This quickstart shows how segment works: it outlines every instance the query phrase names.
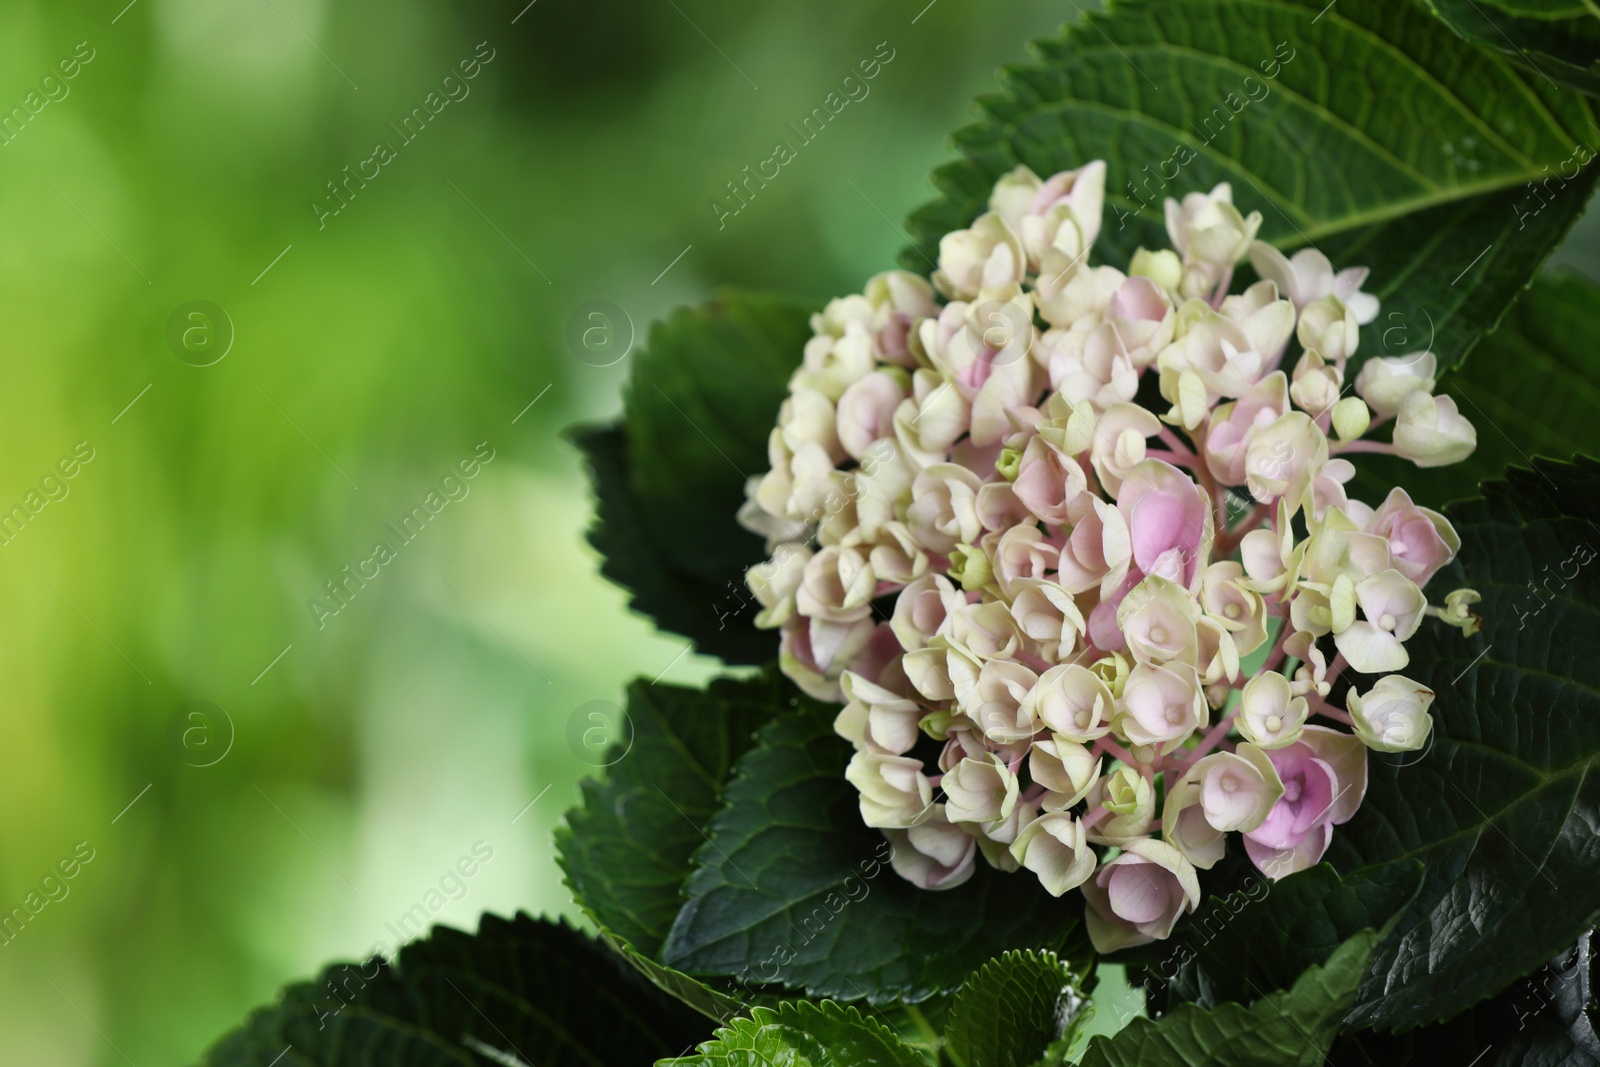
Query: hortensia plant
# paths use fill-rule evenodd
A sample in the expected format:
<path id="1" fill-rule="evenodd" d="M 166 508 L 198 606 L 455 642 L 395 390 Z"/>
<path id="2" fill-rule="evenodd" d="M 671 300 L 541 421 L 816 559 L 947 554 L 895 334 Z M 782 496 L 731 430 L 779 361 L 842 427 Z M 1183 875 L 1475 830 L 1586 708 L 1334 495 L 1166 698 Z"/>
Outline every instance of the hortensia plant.
<path id="1" fill-rule="evenodd" d="M 975 224 L 943 237 L 933 284 L 910 272 L 887 272 L 818 314 L 768 444 L 772 471 L 752 483 L 745 522 L 777 548 L 746 580 L 761 606 L 755 626 L 781 629 L 780 668 L 810 697 L 844 705 L 833 728 L 856 748 L 844 775 L 859 792 L 862 823 L 885 830 L 897 873 L 924 889 L 954 889 L 972 877 L 977 856 L 1004 872 L 1028 868 L 1053 896 L 1082 889 L 1088 934 L 1099 953 L 1161 939 L 1201 903 L 1197 871 L 1215 867 L 1236 830 L 1251 861 L 1274 880 L 1315 865 L 1366 794 L 1367 751 L 1414 752 L 1428 740 L 1433 691 L 1404 675 L 1407 642 L 1429 615 L 1475 635 L 1477 591 L 1457 588 L 1432 607 L 1421 590 L 1461 546 L 1451 522 L 1394 487 L 1377 508 L 1346 495 L 1356 467 L 1344 455 L 1380 450 L 1430 468 L 1466 460 L 1477 436 L 1450 396 L 1436 395 L 1432 352 L 1371 359 L 1345 384 L 1361 326 L 1380 314 L 1362 267 L 1336 272 L 1314 247 L 1287 257 L 1255 237 L 1263 218 L 1239 213 L 1228 184 L 1164 201 L 1171 248 L 1135 251 L 1128 275 L 1090 255 L 1101 228 L 1106 165 L 1099 160 L 1042 180 L 1024 165 L 1001 177 Z M 1248 258 L 1262 280 L 1229 296 L 1234 269 Z M 1326 699 L 1342 672 L 1373 677 L 1347 687 L 1343 711 Z M 1393 419 L 1392 444 L 1363 437 Z M 1254 503 L 1236 517 L 1234 485 Z"/>
<path id="2" fill-rule="evenodd" d="M 594 474 L 601 567 L 639 610 L 731 669 L 702 691 L 642 680 L 627 691 L 628 747 L 585 787 L 556 843 L 584 925 L 486 916 L 476 933 L 439 929 L 390 958 L 335 965 L 257 1013 L 207 1053 L 207 1064 L 784 1064 L 845 1065 L 1599 1063 L 1590 939 L 1600 908 L 1600 478 L 1600 288 L 1579 273 L 1540 269 L 1590 197 L 1600 136 L 1592 100 L 1600 26 L 1592 4 L 1377 0 L 1118 0 L 1008 68 L 934 181 L 941 197 L 911 215 L 901 264 L 826 306 L 734 291 L 658 324 L 635 361 L 621 422 L 574 433 Z M 1113 964 L 1140 994 L 1131 997 L 1107 997 Z"/>

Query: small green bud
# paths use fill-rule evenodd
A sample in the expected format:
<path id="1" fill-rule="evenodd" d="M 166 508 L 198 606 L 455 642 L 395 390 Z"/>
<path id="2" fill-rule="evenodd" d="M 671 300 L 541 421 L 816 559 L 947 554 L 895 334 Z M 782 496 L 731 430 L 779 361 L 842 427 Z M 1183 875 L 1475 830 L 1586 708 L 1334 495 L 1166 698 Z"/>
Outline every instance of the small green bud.
<path id="1" fill-rule="evenodd" d="M 993 580 L 993 569 L 987 553 L 980 547 L 964 544 L 960 544 L 950 555 L 949 578 L 961 584 L 967 591 L 979 591 Z"/>
<path id="2" fill-rule="evenodd" d="M 1019 474 L 1022 457 L 1022 453 L 1016 449 L 1008 447 L 1002 450 L 995 464 L 997 472 L 1007 481 L 1014 481 Z"/>
<path id="3" fill-rule="evenodd" d="M 945 709 L 933 711 L 919 719 L 918 725 L 924 734 L 936 741 L 946 741 L 949 727 L 953 717 L 952 711 Z"/>
<path id="4" fill-rule="evenodd" d="M 1334 407 L 1332 417 L 1333 428 L 1340 441 L 1351 441 L 1359 438 L 1365 434 L 1370 425 L 1371 413 L 1365 402 L 1359 397 L 1351 396 L 1339 400 Z"/>
<path id="5" fill-rule="evenodd" d="M 1156 284 L 1169 291 L 1175 291 L 1181 282 L 1183 274 L 1181 260 L 1173 250 L 1150 251 L 1140 247 L 1133 255 L 1129 271 L 1130 275 L 1147 277 Z"/>

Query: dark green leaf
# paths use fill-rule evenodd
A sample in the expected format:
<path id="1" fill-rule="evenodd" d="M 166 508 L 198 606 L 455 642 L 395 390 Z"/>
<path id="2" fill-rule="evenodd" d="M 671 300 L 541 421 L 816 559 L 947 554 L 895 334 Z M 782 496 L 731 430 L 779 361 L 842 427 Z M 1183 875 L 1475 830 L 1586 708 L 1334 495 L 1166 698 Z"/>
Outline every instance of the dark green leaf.
<path id="1" fill-rule="evenodd" d="M 756 1064 L 790 1067 L 927 1067 L 927 1058 L 883 1025 L 850 1007 L 828 1002 L 818 1004 L 803 1002 L 784 1003 L 775 1008 L 754 1008 L 750 1017 L 737 1019 L 717 1033 L 715 1039 L 699 1046 L 699 1054 L 657 1063 L 657 1067 L 751 1067 Z"/>
<path id="2" fill-rule="evenodd" d="M 1600 464 L 1584 459 L 1573 465 L 1539 461 L 1534 471 L 1510 470 L 1505 483 L 1489 483 L 1486 500 L 1448 509 L 1463 542 L 1458 561 L 1434 577 L 1429 589 L 1475 588 L 1482 593 L 1483 632 L 1470 640 L 1443 625 L 1427 624 L 1408 645 L 1412 662 L 1404 673 L 1435 690 L 1433 743 L 1425 754 L 1370 755 L 1368 793 L 1357 816 L 1336 833 L 1327 859 L 1346 873 L 1368 865 L 1424 862 L 1427 871 L 1422 890 L 1398 926 L 1381 944 L 1349 1019 L 1356 1026 L 1402 1030 L 1449 1018 L 1532 972 L 1569 946 L 1600 917 L 1600 658 L 1600 526 Z"/>
<path id="3" fill-rule="evenodd" d="M 726 793 L 726 806 L 710 825 L 710 842 L 699 851 L 687 889 L 689 900 L 674 925 L 662 955 L 663 962 L 694 975 L 732 976 L 751 983 L 776 983 L 828 998 L 916 1002 L 938 993 L 954 992 L 982 963 L 1008 949 L 1063 948 L 1070 934 L 1081 933 L 1081 902 L 1076 897 L 1052 898 L 1034 880 L 981 867 L 970 881 L 956 889 L 932 893 L 912 886 L 890 870 L 888 841 L 861 823 L 856 790 L 843 778 L 851 747 L 831 732 L 834 709 L 803 699 L 800 707 L 763 727 L 759 745 L 744 756 Z"/>
<path id="4" fill-rule="evenodd" d="M 1446 1022 L 1397 1035 L 1368 1032 L 1343 1035 L 1329 1055 L 1334 1067 L 1396 1067 L 1403 1064 L 1461 1063 L 1479 1067 L 1595 1067 L 1600 1064 L 1600 1042 L 1591 1013 L 1595 1011 L 1591 938 L 1586 935 L 1573 949 L 1499 995 Z"/>
<path id="5" fill-rule="evenodd" d="M 1593 95 L 1600 94 L 1600 11 L 1578 0 L 1552 0 L 1546 3 L 1510 3 L 1494 0 L 1426 0 L 1435 13 L 1464 38 L 1504 55 L 1507 60 L 1522 65 L 1537 75 Z"/>
<path id="6" fill-rule="evenodd" d="M 631 965 L 647 980 L 658 989 L 719 1024 L 724 1023 L 748 1010 L 749 1006 L 746 1002 L 715 989 L 700 981 L 659 963 L 638 951 L 623 938 L 602 931 L 599 940 Z"/>
<path id="7" fill-rule="evenodd" d="M 652 619 L 659 628 L 691 637 L 698 650 L 733 663 L 755 662 L 774 655 L 774 636 L 754 630 L 746 620 L 732 615 L 717 617 L 734 604 L 725 583 L 704 579 L 684 569 L 666 544 L 651 535 L 651 520 L 632 493 L 633 476 L 626 436 L 621 427 L 587 427 L 571 432 L 570 437 L 586 456 L 595 490 L 596 516 L 587 538 L 601 556 L 601 574 L 630 592 L 630 607 Z M 737 537 L 745 536 L 730 519 L 719 532 L 708 529 L 708 536 Z M 754 551 L 759 553 L 760 542 L 754 542 Z"/>
<path id="8" fill-rule="evenodd" d="M 1324 965 L 1309 967 L 1290 989 L 1264 995 L 1249 1007 L 1231 1001 L 1207 1010 L 1192 1004 L 1181 1005 L 1158 1020 L 1138 1019 L 1113 1036 L 1093 1038 L 1081 1063 L 1087 1067 L 1306 1067 L 1322 1064 L 1371 958 L 1377 934 L 1370 930 L 1357 934 L 1338 948 Z"/>
<path id="9" fill-rule="evenodd" d="M 682 887 L 690 872 L 690 857 L 705 842 L 701 830 L 721 807 L 723 787 L 736 760 L 751 746 L 757 726 L 788 706 L 794 691 L 788 682 L 773 673 L 748 681 L 716 680 L 706 691 L 637 681 L 629 688 L 626 715 L 631 727 L 631 747 L 611 752 L 604 782 L 589 778 L 582 783 L 583 804 L 567 814 L 567 826 L 557 831 L 558 858 L 575 897 L 602 929 L 621 937 L 646 956 L 655 958 L 683 901 Z"/>
<path id="10" fill-rule="evenodd" d="M 1498 477 L 1509 465 L 1528 466 L 1535 455 L 1570 457 L 1575 454 L 1600 455 L 1600 350 L 1591 339 L 1600 336 L 1600 286 L 1575 271 L 1543 273 L 1461 368 L 1442 376 L 1441 391 L 1456 398 L 1460 410 L 1477 426 L 1478 448 L 1465 463 L 1424 470 L 1396 457 L 1362 456 L 1354 489 L 1361 499 L 1377 502 L 1393 484 L 1406 487 L 1419 502 L 1432 506 L 1477 495 L 1480 482 Z"/>
<path id="11" fill-rule="evenodd" d="M 1363 929 L 1380 929 L 1417 895 L 1424 871 L 1419 863 L 1397 863 L 1377 869 L 1358 871 L 1342 881 L 1332 867 L 1325 863 L 1273 883 L 1258 875 L 1247 879 L 1245 888 L 1225 897 L 1213 897 L 1185 923 L 1159 963 L 1146 966 L 1145 987 L 1152 993 L 1168 993 L 1171 1002 L 1190 1001 L 1207 1008 L 1228 1001 L 1250 1001 L 1269 990 L 1288 988 L 1306 967 L 1326 962 L 1339 945 Z"/>
<path id="12" fill-rule="evenodd" d="M 1052 952 L 1009 952 L 988 963 L 965 983 L 952 1005 L 944 1040 L 955 1061 L 968 1067 L 1010 1067 L 1035 1063 L 1060 1041 L 1082 1016 L 1086 1002 L 1074 971 Z"/>
<path id="13" fill-rule="evenodd" d="M 277 1004 L 259 1010 L 240 1028 L 219 1041 L 204 1057 L 204 1067 L 483 1067 L 514 1062 L 550 1067 L 645 1063 L 682 1052 L 703 1036 L 707 1024 L 701 1016 L 655 988 L 603 947 L 569 927 L 520 915 L 510 921 L 486 914 L 476 935 L 436 926 L 428 939 L 406 945 L 392 967 L 377 957 L 365 964 L 335 964 L 315 981 L 285 988 Z"/>
<path id="14" fill-rule="evenodd" d="M 983 209 L 994 180 L 1021 162 L 1043 176 L 1103 157 L 1109 166 L 1106 211 L 1098 252 L 1122 266 L 1136 246 L 1165 247 L 1162 200 L 1228 181 L 1242 210 L 1263 212 L 1262 237 L 1284 248 L 1317 245 L 1338 265 L 1372 267 L 1369 289 L 1384 298 L 1383 314 L 1364 330 L 1361 357 L 1382 353 L 1398 325 L 1418 340 L 1431 334 L 1442 365 L 1454 365 L 1492 327 L 1581 211 L 1597 170 L 1578 167 L 1600 140 L 1587 102 L 1462 40 L 1419 6 L 1386 0 L 1121 0 L 1035 48 L 1040 58 L 1002 71 L 1003 92 L 980 99 L 981 120 L 955 137 L 964 158 L 935 172 L 942 199 L 915 212 L 909 223 L 916 246 L 901 257 L 906 267 L 920 270 L 942 234 L 970 223 Z"/>
<path id="15" fill-rule="evenodd" d="M 681 309 L 652 328 L 647 348 L 635 354 L 621 422 L 616 428 L 581 430 L 573 437 L 588 457 L 596 485 L 598 519 L 589 539 L 605 559 L 601 573 L 631 591 L 633 607 L 666 628 L 690 638 L 699 650 L 733 663 L 763 663 L 775 657 L 776 636 L 753 629 L 754 604 L 743 584 L 744 569 L 764 558 L 762 541 L 735 522 L 747 478 L 767 471 L 766 443 L 809 332 L 809 306 L 770 296 L 730 293 L 702 307 Z"/>

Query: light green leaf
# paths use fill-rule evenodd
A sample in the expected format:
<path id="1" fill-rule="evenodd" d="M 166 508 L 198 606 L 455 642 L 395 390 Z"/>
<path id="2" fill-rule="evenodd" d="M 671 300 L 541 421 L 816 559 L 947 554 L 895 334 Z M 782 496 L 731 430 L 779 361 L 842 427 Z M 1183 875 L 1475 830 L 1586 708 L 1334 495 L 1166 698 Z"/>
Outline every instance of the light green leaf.
<path id="1" fill-rule="evenodd" d="M 1109 166 L 1105 218 L 1097 253 L 1121 266 L 1136 247 L 1165 246 L 1162 200 L 1229 181 L 1241 210 L 1263 212 L 1261 236 L 1284 248 L 1316 245 L 1339 266 L 1371 267 L 1370 289 L 1385 300 L 1380 319 L 1364 329 L 1360 358 L 1382 353 L 1398 325 L 1418 339 L 1430 335 L 1443 366 L 1458 363 L 1525 285 L 1583 207 L 1597 170 L 1563 165 L 1591 153 L 1600 139 L 1586 100 L 1468 44 L 1417 5 L 1385 0 L 1112 0 L 1103 14 L 1089 13 L 1060 38 L 1036 43 L 1037 59 L 1002 71 L 1003 92 L 979 99 L 980 121 L 955 135 L 963 159 L 935 172 L 942 199 L 915 212 L 908 225 L 917 248 L 901 256 L 908 269 L 924 269 L 942 234 L 968 224 L 983 210 L 994 180 L 1021 162 L 1044 176 L 1103 157 Z"/>
<path id="2" fill-rule="evenodd" d="M 929 1067 L 926 1057 L 876 1020 L 864 1016 L 854 1008 L 827 1002 L 819 1004 L 801 1001 L 780 1004 L 777 1008 L 754 1008 L 749 1017 L 736 1019 L 728 1026 L 717 1031 L 715 1039 L 699 1046 L 698 1055 L 659 1061 L 656 1067 L 753 1067 L 758 1064 L 787 1067 Z"/>
<path id="3" fill-rule="evenodd" d="M 1084 1016 L 1087 1002 L 1079 986 L 1080 977 L 1052 952 L 1009 952 L 986 964 L 966 982 L 952 1004 L 945 1037 L 946 1046 L 954 1061 L 967 1067 L 1011 1067 L 1035 1063 L 1057 1044 L 1070 1044 L 1071 1032 Z"/>
<path id="4" fill-rule="evenodd" d="M 706 1032 L 704 1018 L 651 985 L 603 947 L 569 927 L 520 915 L 510 922 L 487 914 L 475 935 L 437 926 L 428 938 L 405 946 L 393 967 L 376 958 L 366 964 L 334 964 L 315 981 L 286 987 L 277 1003 L 259 1010 L 205 1054 L 202 1067 L 473 1067 L 518 1062 L 546 1067 L 598 1067 L 603 1064 L 646 1063 L 686 1048 Z"/>
<path id="5" fill-rule="evenodd" d="M 1085 1067 L 1312 1067 L 1323 1063 L 1344 1015 L 1367 968 L 1378 934 L 1368 929 L 1349 939 L 1334 952 L 1326 964 L 1308 968 L 1289 990 L 1262 994 L 1250 1007 L 1231 1001 L 1206 1010 L 1193 1004 L 1183 1004 L 1157 1020 L 1138 1019 L 1113 1036 L 1093 1038 L 1081 1063 Z"/>

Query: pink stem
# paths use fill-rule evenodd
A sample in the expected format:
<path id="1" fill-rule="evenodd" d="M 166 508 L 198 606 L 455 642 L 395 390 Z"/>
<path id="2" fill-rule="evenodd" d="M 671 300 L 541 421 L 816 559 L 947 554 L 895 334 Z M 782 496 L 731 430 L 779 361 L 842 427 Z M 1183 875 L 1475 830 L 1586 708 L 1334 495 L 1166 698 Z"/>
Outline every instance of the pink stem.
<path id="1" fill-rule="evenodd" d="M 1351 717 L 1346 713 L 1335 708 L 1319 697 L 1313 696 L 1313 712 L 1347 725 L 1353 725 Z"/>
<path id="2" fill-rule="evenodd" d="M 1187 756 L 1189 766 L 1212 751 L 1223 742 L 1233 726 L 1236 715 L 1230 714 L 1205 734 L 1198 746 Z"/>
<path id="3" fill-rule="evenodd" d="M 1239 525 L 1219 536 L 1217 540 L 1217 558 L 1227 559 L 1238 546 L 1245 535 L 1257 528 L 1271 516 L 1273 508 L 1267 504 L 1258 504 L 1245 517 Z"/>
<path id="4" fill-rule="evenodd" d="M 1361 439 L 1336 446 L 1331 450 L 1335 454 L 1363 452 L 1396 455 L 1396 449 L 1394 444 Z"/>
<path id="5" fill-rule="evenodd" d="M 1103 751 L 1110 754 L 1130 767 L 1141 767 L 1140 763 L 1134 759 L 1132 755 L 1119 745 L 1107 737 L 1103 737 L 1097 743 L 1097 747 Z"/>
<path id="6" fill-rule="evenodd" d="M 1228 294 L 1228 289 L 1231 283 L 1233 270 L 1230 266 L 1217 283 L 1209 301 L 1213 309 L 1220 308 L 1221 304 Z"/>
<path id="7" fill-rule="evenodd" d="M 1146 449 L 1146 458 L 1160 459 L 1177 466 L 1187 467 L 1193 469 L 1199 461 L 1193 454 L 1157 449 Z"/>
<path id="8" fill-rule="evenodd" d="M 1282 629 L 1275 647 L 1263 664 L 1258 674 L 1274 670 L 1283 662 L 1287 655 L 1286 650 L 1286 640 L 1291 635 L 1292 629 L 1287 623 Z"/>
<path id="9" fill-rule="evenodd" d="M 1158 432 L 1159 439 L 1165 443 L 1175 452 L 1187 455 L 1194 455 L 1192 449 L 1186 445 L 1169 429 L 1164 426 Z"/>
<path id="10" fill-rule="evenodd" d="M 1226 508 L 1222 498 L 1223 494 L 1208 466 L 1201 461 L 1194 466 L 1201 487 L 1211 500 L 1216 528 L 1227 529 Z M 1202 446 L 1201 453 L 1205 452 Z"/>
<path id="11" fill-rule="evenodd" d="M 1102 806 L 1086 814 L 1080 821 L 1082 826 L 1087 830 L 1110 815 L 1109 809 Z"/>
<path id="12" fill-rule="evenodd" d="M 1056 665 L 1037 655 L 1024 651 L 1019 650 L 1016 654 L 1016 659 L 1041 673 Z"/>

